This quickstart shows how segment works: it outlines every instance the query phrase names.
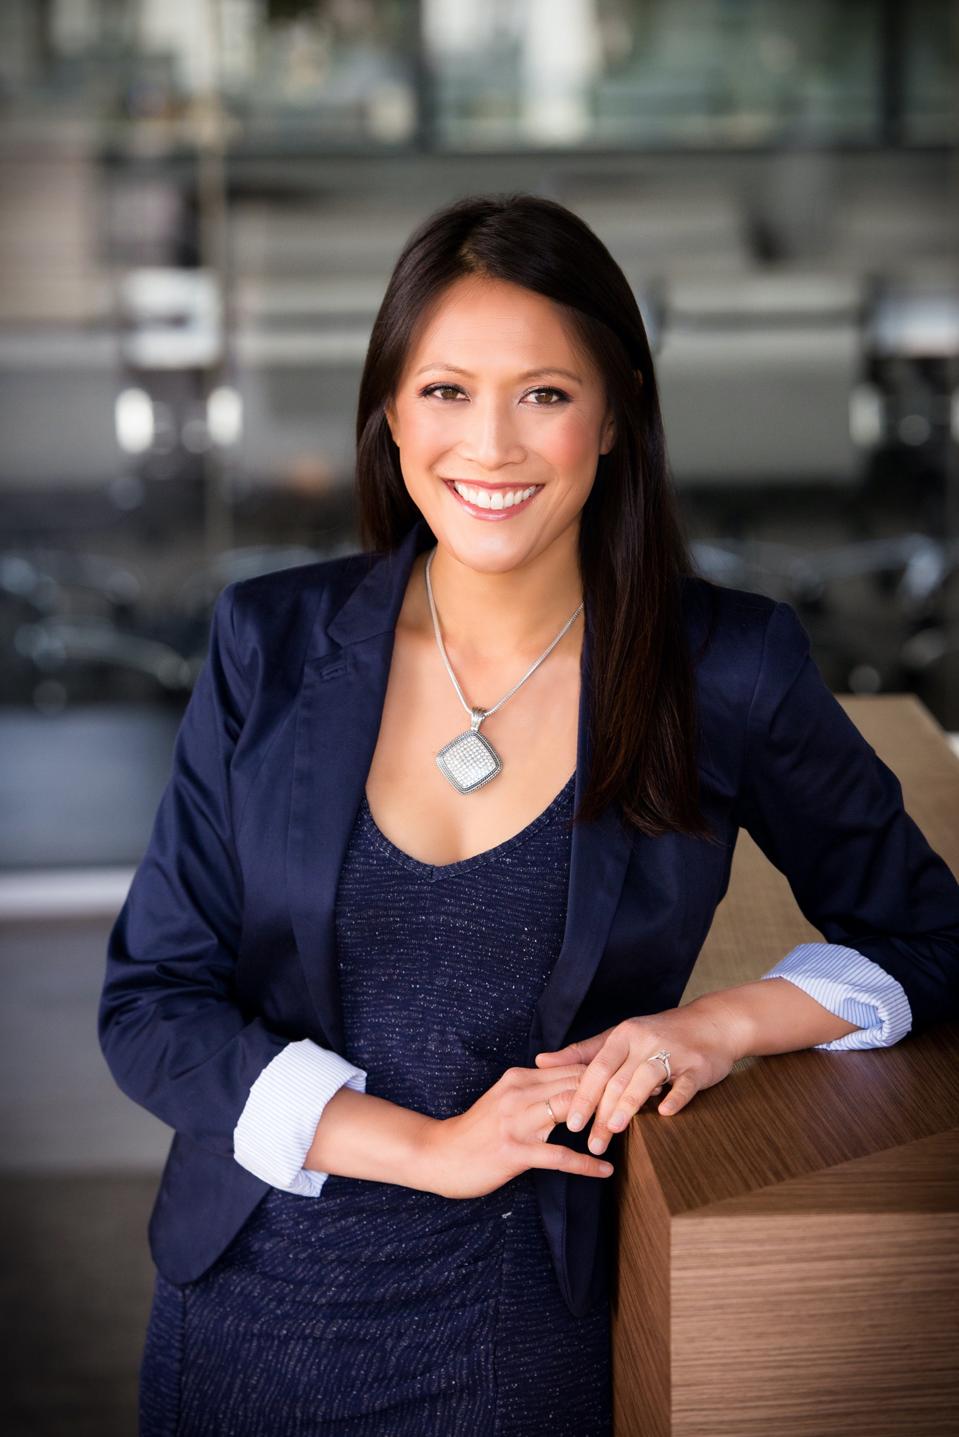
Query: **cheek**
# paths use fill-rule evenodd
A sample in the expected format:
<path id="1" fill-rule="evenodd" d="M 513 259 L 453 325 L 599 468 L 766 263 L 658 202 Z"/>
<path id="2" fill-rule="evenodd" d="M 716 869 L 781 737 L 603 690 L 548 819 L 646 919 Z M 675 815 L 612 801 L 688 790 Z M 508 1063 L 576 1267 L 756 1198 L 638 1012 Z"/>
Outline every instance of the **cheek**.
<path id="1" fill-rule="evenodd" d="M 569 414 L 548 428 L 543 427 L 538 448 L 545 458 L 558 470 L 568 471 L 573 478 L 586 470 L 591 478 L 595 467 L 598 446 L 595 426 L 580 414 Z"/>
<path id="2" fill-rule="evenodd" d="M 572 411 L 561 416 L 531 416 L 528 423 L 518 422 L 515 437 L 533 454 L 537 454 L 557 472 L 568 474 L 570 478 L 593 477 L 598 451 L 598 420 L 580 411 Z M 443 408 L 411 407 L 401 413 L 402 449 L 407 460 L 425 464 L 437 461 L 462 438 L 464 426 L 454 404 Z"/>
<path id="3" fill-rule="evenodd" d="M 425 408 L 412 408 L 402 416 L 402 433 L 405 448 L 418 455 L 427 456 L 431 451 L 443 449 L 455 436 L 457 428 L 456 421 L 449 414 Z"/>

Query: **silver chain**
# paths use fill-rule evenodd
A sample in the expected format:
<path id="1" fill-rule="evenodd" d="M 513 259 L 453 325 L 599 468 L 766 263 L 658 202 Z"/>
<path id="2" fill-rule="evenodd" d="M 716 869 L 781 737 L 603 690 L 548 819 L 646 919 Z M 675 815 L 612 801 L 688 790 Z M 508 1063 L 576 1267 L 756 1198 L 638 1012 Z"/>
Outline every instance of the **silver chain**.
<path id="1" fill-rule="evenodd" d="M 531 666 L 517 683 L 492 707 L 485 710 L 477 709 L 469 704 L 465 698 L 451 666 L 442 639 L 430 578 L 430 568 L 437 546 L 435 546 L 428 556 L 425 567 L 426 586 L 436 640 L 446 669 L 464 708 L 471 717 L 481 714 L 484 719 L 493 713 L 514 694 L 541 664 L 566 633 L 585 605 L 581 602 L 559 633 L 544 652 Z"/>

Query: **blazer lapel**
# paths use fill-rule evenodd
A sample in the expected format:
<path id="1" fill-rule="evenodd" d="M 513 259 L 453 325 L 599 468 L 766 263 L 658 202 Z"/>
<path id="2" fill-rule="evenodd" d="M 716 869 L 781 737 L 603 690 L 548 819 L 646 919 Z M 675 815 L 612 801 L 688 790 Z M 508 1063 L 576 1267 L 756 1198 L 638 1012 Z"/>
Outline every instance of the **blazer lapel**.
<path id="1" fill-rule="evenodd" d="M 529 1037 L 528 1059 L 531 1067 L 536 1051 L 552 1051 L 565 1045 L 569 1029 L 603 955 L 624 882 L 632 846 L 629 835 L 611 805 L 594 822 L 574 824 L 571 839 L 566 923 L 561 947 L 549 980 L 537 1002 Z M 589 758 L 587 743 L 586 705 L 590 650 L 588 626 L 583 645 L 576 773 L 574 788 L 574 810 L 579 803 L 587 781 Z"/>
<path id="2" fill-rule="evenodd" d="M 395 625 L 416 553 L 431 541 L 431 533 L 422 520 L 412 526 L 398 548 L 378 558 L 325 628 L 318 622 L 307 655 L 296 714 L 290 816 L 287 843 L 288 900 L 293 928 L 308 985 L 326 1045 L 343 1054 L 345 1041 L 336 953 L 335 902 L 339 876 L 373 756 L 383 708 L 395 636 Z"/>
<path id="3" fill-rule="evenodd" d="M 376 745 L 393 650 L 395 625 L 415 556 L 435 541 L 425 521 L 419 518 L 395 550 L 377 559 L 329 624 L 313 633 L 296 712 L 290 819 L 287 845 L 288 897 L 295 936 L 326 1046 L 342 1054 L 345 1042 L 336 952 L 335 904 L 338 879 Z M 619 898 L 631 849 L 630 840 L 617 815 L 609 808 L 596 823 L 573 825 L 566 925 L 562 945 L 550 979 L 537 1003 L 530 1035 L 530 1053 L 560 1047 L 600 961 Z M 586 714 L 589 637 L 587 629 L 583 650 L 574 802 L 578 804 L 588 773 Z"/>

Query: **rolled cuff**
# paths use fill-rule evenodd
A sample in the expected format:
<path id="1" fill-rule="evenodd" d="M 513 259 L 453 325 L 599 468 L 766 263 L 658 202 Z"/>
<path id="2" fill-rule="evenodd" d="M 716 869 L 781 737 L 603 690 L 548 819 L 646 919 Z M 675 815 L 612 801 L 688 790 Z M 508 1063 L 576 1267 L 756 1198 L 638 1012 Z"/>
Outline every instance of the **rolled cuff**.
<path id="1" fill-rule="evenodd" d="M 824 942 L 798 945 L 761 978 L 783 977 L 796 984 L 830 1011 L 847 1021 L 859 1024 L 859 1029 L 829 1042 L 813 1045 L 826 1050 L 861 1049 L 893 1045 L 912 1028 L 912 1015 L 908 998 L 899 982 L 875 963 L 849 947 Z"/>
<path id="2" fill-rule="evenodd" d="M 367 1073 L 331 1050 L 324 1049 L 307 1038 L 289 1043 L 262 1070 L 250 1088 L 249 1095 L 233 1133 L 234 1157 L 239 1164 L 273 1186 L 298 1195 L 318 1197 L 329 1173 L 307 1170 L 303 1165 L 314 1138 L 316 1128 L 327 1102 L 344 1084 L 358 1091 L 365 1091 Z"/>

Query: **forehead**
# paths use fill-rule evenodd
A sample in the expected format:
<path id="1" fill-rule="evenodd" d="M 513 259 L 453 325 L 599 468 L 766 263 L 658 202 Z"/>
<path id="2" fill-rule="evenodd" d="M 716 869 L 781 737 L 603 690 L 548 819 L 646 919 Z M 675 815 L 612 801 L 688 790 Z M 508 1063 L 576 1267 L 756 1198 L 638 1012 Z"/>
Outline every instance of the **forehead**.
<path id="1" fill-rule="evenodd" d="M 408 365 L 436 362 L 465 363 L 464 353 L 475 359 L 477 347 L 487 345 L 502 355 L 506 367 L 516 361 L 560 364 L 583 358 L 562 309 L 547 297 L 506 281 L 467 276 L 454 282 L 433 303 L 419 324 L 407 359 Z"/>

